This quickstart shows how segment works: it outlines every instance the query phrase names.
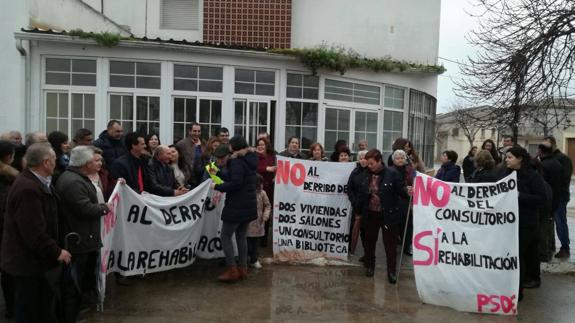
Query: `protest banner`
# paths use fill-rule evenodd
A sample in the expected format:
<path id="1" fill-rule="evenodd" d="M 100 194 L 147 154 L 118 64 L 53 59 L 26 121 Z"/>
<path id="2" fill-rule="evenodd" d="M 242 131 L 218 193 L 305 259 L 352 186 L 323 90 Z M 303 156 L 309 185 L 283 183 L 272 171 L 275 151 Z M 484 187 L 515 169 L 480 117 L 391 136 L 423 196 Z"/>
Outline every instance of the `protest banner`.
<path id="1" fill-rule="evenodd" d="M 114 272 L 118 272 L 125 276 L 158 272 L 188 266 L 195 261 L 205 219 L 204 207 L 209 190 L 210 181 L 205 181 L 192 191 L 178 197 L 164 197 L 148 194 L 139 195 L 127 185 L 117 184 L 109 201 L 113 206 L 112 210 L 101 219 L 101 235 L 103 246 L 101 250 L 99 268 L 99 291 L 102 302 L 105 294 L 106 274 Z"/>
<path id="2" fill-rule="evenodd" d="M 422 301 L 431 304 L 450 307 L 460 311 L 509 315 L 517 315 L 519 280 L 518 213 L 518 197 L 516 172 L 495 183 L 465 184 L 444 182 L 420 173 L 415 178 L 413 198 L 413 261 L 417 290 Z"/>
<path id="3" fill-rule="evenodd" d="M 196 254 L 199 258 L 208 259 L 220 258 L 224 257 L 223 249 L 221 243 L 220 235 L 222 223 L 221 218 L 222 211 L 225 204 L 225 193 L 214 190 L 210 190 L 205 206 L 204 213 L 203 227 Z"/>
<path id="4" fill-rule="evenodd" d="M 347 260 L 351 212 L 351 205 L 347 196 L 347 182 L 350 174 L 355 167 L 355 163 L 338 163 L 301 160 L 278 156 L 275 184 L 273 226 L 273 247 L 274 259 L 278 261 L 304 261 L 321 257 L 329 259 Z"/>

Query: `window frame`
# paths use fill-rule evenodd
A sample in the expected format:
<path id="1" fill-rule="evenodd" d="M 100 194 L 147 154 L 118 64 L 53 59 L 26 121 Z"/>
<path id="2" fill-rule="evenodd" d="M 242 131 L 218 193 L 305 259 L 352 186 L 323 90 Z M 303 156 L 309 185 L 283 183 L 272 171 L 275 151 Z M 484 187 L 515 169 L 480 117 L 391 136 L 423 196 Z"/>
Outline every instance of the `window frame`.
<path id="1" fill-rule="evenodd" d="M 134 92 L 141 91 L 154 91 L 158 93 L 162 92 L 163 74 L 163 66 L 162 61 L 158 60 L 138 60 L 119 58 L 108 57 L 107 60 L 107 71 L 106 71 L 108 91 L 130 91 Z M 137 63 L 150 64 L 157 64 L 160 68 L 160 72 L 158 76 L 143 75 L 137 74 Z M 134 63 L 134 74 L 124 74 L 112 73 L 111 69 L 113 62 Z M 113 86 L 111 83 L 111 78 L 113 75 L 118 76 L 133 76 L 134 86 L 132 87 L 125 87 Z M 160 86 L 159 88 L 153 88 L 137 87 L 137 83 L 138 77 L 158 78 Z"/>

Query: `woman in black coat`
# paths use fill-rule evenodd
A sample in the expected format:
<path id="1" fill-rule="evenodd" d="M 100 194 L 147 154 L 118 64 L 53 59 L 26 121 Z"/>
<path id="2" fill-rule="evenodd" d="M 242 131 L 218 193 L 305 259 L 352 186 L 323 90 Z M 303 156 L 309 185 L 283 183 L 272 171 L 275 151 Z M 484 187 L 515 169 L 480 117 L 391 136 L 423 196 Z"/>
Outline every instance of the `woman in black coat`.
<path id="1" fill-rule="evenodd" d="M 241 136 L 234 136 L 229 142 L 230 148 L 233 153 L 227 163 L 227 174 L 222 176 L 224 183 L 218 185 L 212 184 L 213 189 L 226 193 L 225 205 L 221 216 L 223 223 L 221 231 L 221 240 L 226 260 L 227 270 L 217 278 L 224 282 L 233 282 L 238 280 L 247 278 L 247 244 L 246 233 L 248 225 L 251 221 L 257 219 L 256 171 L 257 170 L 258 160 L 256 153 L 247 150 L 248 144 L 246 140 Z M 239 267 L 237 266 L 234 254 L 233 244 L 231 238 L 235 232 L 239 262 Z"/>
<path id="2" fill-rule="evenodd" d="M 498 181 L 499 177 L 495 168 L 495 162 L 490 152 L 486 150 L 482 150 L 476 154 L 474 162 L 476 168 L 467 181 L 470 183 L 475 183 L 494 182 Z"/>
<path id="3" fill-rule="evenodd" d="M 539 220 L 539 214 L 538 209 L 545 205 L 547 199 L 544 180 L 530 165 L 530 155 L 523 147 L 515 146 L 507 150 L 506 157 L 507 174 L 513 172 L 517 172 L 517 180 L 519 212 L 519 249 L 520 271 L 520 281 L 519 300 L 523 299 L 523 284 L 527 282 L 528 275 L 539 270 L 538 250 Z"/>
<path id="4" fill-rule="evenodd" d="M 477 147 L 473 146 L 470 150 L 467 155 L 464 159 L 462 163 L 462 165 L 464 176 L 465 181 L 468 182 L 472 174 L 474 173 L 475 169 L 474 160 L 477 153 Z"/>
<path id="5" fill-rule="evenodd" d="M 380 229 L 383 231 L 383 239 L 387 262 L 388 281 L 392 284 L 397 283 L 396 270 L 397 244 L 399 237 L 399 225 L 402 221 L 402 214 L 400 210 L 402 197 L 407 198 L 408 194 L 405 184 L 400 175 L 395 169 L 385 166 L 382 161 L 382 156 L 380 151 L 376 149 L 372 149 L 366 154 L 367 166 L 369 174 L 366 178 L 363 185 L 363 204 L 365 205 L 362 216 L 362 224 L 366 230 L 366 247 L 364 261 L 364 265 L 366 268 L 366 276 L 371 277 L 374 275 L 375 262 L 375 248 Z"/>

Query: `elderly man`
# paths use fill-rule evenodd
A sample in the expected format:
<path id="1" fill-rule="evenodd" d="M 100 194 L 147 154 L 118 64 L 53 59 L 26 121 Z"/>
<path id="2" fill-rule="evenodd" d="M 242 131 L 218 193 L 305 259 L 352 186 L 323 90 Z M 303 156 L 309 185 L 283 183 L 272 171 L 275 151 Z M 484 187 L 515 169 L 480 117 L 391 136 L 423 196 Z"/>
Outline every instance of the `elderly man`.
<path id="1" fill-rule="evenodd" d="M 15 290 L 15 314 L 16 322 L 56 322 L 55 313 L 55 299 L 53 289 L 47 277 L 58 269 L 58 262 L 70 263 L 71 254 L 58 246 L 58 201 L 51 182 L 51 177 L 55 168 L 56 156 L 49 144 L 37 143 L 29 147 L 24 158 L 28 167 L 15 181 L 8 194 L 1 253 L 1 269 L 14 276 Z"/>
<path id="2" fill-rule="evenodd" d="M 115 120 L 110 120 L 107 125 L 107 129 L 101 132 L 98 138 L 93 145 L 99 148 L 103 151 L 103 156 L 105 163 L 105 167 L 110 167 L 116 159 L 126 154 L 127 151 L 121 140 L 123 134 L 123 130 L 119 121 Z"/>
<path id="3" fill-rule="evenodd" d="M 181 140 L 176 144 L 176 148 L 180 151 L 182 156 L 185 161 L 190 167 L 194 172 L 194 179 L 193 181 L 199 184 L 198 180 L 201 176 L 201 157 L 203 149 L 203 144 L 201 138 L 201 125 L 195 122 L 192 122 L 189 128 L 188 133 L 188 137 Z"/>
<path id="4" fill-rule="evenodd" d="M 102 156 L 96 153 L 92 146 L 78 146 L 71 150 L 69 167 L 60 177 L 55 188 L 61 197 L 60 212 L 60 219 L 62 235 L 74 232 L 80 235 L 79 243 L 72 243 L 69 248 L 73 256 L 72 266 L 75 270 L 81 293 L 85 294 L 96 289 L 96 276 L 94 270 L 97 262 L 98 252 L 102 245 L 100 237 L 100 218 L 109 212 L 110 207 L 105 202 L 102 191 L 89 177 L 97 175 L 102 165 Z M 65 322 L 75 322 L 79 313 L 83 295 L 78 292 L 73 284 L 65 284 L 64 289 L 64 302 L 66 310 L 65 317 Z"/>
<path id="5" fill-rule="evenodd" d="M 147 191 L 150 193 L 161 196 L 178 196 L 184 194 L 189 191 L 185 187 L 181 186 L 178 187 L 177 181 L 176 181 L 173 168 L 170 165 L 172 154 L 170 148 L 164 145 L 159 145 L 154 151 L 153 159 L 150 164 L 148 170 L 148 184 Z"/>

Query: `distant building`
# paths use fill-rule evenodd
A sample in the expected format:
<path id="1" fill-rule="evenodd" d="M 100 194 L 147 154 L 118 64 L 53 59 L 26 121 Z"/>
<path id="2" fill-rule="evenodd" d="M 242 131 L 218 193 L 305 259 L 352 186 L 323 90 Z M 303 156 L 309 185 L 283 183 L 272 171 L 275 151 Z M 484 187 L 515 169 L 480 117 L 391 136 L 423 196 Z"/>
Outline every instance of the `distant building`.
<path id="1" fill-rule="evenodd" d="M 436 116 L 435 151 L 435 161 L 438 162 L 442 152 L 446 150 L 453 150 L 457 152 L 459 156 L 459 165 L 468 153 L 471 147 L 468 139 L 465 135 L 465 132 L 456 120 L 456 112 L 441 113 Z M 557 141 L 558 148 L 567 154 L 575 161 L 575 124 L 571 124 L 571 120 L 575 119 L 575 100 L 568 100 L 561 105 L 572 111 L 566 121 L 548 132 L 548 135 L 554 136 Z M 538 146 L 546 135 L 542 124 L 529 120 L 530 121 L 519 123 L 519 129 L 518 144 L 526 148 L 533 157 L 538 154 Z M 480 148 L 485 140 L 490 139 L 494 141 L 498 147 L 502 146 L 503 135 L 511 135 L 511 130 L 505 126 L 499 128 L 488 125 L 484 126 L 481 122 L 469 125 L 478 129 L 473 142 L 473 146 Z M 492 108 L 488 106 L 470 107 L 471 115 L 483 115 L 489 112 Z"/>
<path id="2" fill-rule="evenodd" d="M 125 131 L 158 132 L 162 142 L 171 143 L 185 136 L 187 128 L 192 121 L 200 122 L 205 138 L 220 126 L 228 127 L 233 134 L 244 134 L 252 144 L 258 132 L 265 131 L 271 133 L 275 150 L 283 150 L 289 136 L 299 136 L 305 149 L 314 141 L 322 142 L 329 151 L 337 139 L 346 139 L 353 149 L 359 140 L 367 138 L 371 147 L 376 147 L 388 154 L 396 137 L 409 137 L 429 165 L 433 158 L 433 136 L 436 105 L 437 73 L 414 70 L 388 73 L 359 69 L 348 70 L 345 74 L 322 70 L 315 76 L 294 57 L 270 53 L 263 48 L 312 48 L 323 44 L 343 46 L 365 56 L 376 58 L 390 57 L 396 60 L 428 65 L 437 65 L 439 32 L 440 0 L 419 1 L 365 0 L 235 0 L 39 0 L 17 1 L 1 0 L 2 4 L 0 39 L 0 68 L 4 79 L 0 86 L 0 130 L 47 131 L 59 130 L 71 134 L 80 127 L 89 128 L 98 134 L 110 119 L 120 119 Z M 112 47 L 103 46 L 92 39 L 71 35 L 65 32 L 77 29 L 97 33 L 108 32 L 120 35 L 124 38 Z"/>

